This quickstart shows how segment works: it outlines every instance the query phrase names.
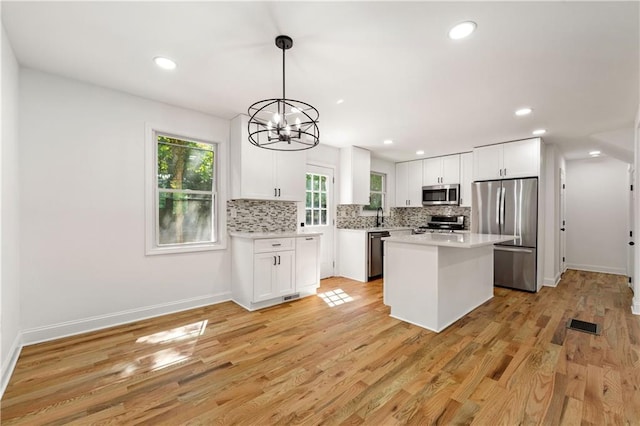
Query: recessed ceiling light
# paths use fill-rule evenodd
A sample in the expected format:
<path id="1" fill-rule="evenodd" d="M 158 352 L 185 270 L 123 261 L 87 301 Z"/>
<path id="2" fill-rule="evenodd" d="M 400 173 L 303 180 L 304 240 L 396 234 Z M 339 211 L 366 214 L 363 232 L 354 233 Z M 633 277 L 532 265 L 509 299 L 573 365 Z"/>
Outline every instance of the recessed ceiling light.
<path id="1" fill-rule="evenodd" d="M 461 39 L 467 37 L 472 33 L 473 33 L 477 26 L 475 22 L 470 21 L 466 21 L 458 24 L 452 28 L 449 32 L 449 37 L 454 40 Z"/>
<path id="2" fill-rule="evenodd" d="M 601 153 L 601 151 L 596 150 L 594 151 L 590 151 L 589 154 L 590 156 L 595 157 L 599 156 Z"/>
<path id="3" fill-rule="evenodd" d="M 393 144 L 393 140 L 387 139 L 388 140 L 384 140 L 383 143 L 386 145 Z"/>
<path id="4" fill-rule="evenodd" d="M 522 116 L 530 114 L 533 110 L 531 108 L 525 107 L 527 108 L 522 108 L 515 111 L 515 115 L 520 116 Z"/>
<path id="5" fill-rule="evenodd" d="M 177 65 L 173 60 L 163 57 L 156 57 L 155 56 L 154 61 L 158 67 L 168 70 L 170 70 L 175 69 Z"/>
<path id="6" fill-rule="evenodd" d="M 344 99 L 340 99 L 336 101 L 336 104 L 342 104 L 344 101 Z"/>
<path id="7" fill-rule="evenodd" d="M 424 155 L 424 151 L 423 150 L 419 150 L 415 152 L 417 153 L 415 154 L 420 155 Z"/>
<path id="8" fill-rule="evenodd" d="M 537 129 L 532 132 L 533 135 L 541 135 L 546 133 L 546 130 L 544 129 Z"/>

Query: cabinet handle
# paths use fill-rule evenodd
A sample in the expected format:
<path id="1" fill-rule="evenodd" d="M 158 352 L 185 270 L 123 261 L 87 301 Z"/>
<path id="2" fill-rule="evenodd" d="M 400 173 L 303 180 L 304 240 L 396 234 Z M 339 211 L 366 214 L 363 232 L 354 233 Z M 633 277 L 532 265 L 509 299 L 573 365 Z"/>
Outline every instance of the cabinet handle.
<path id="1" fill-rule="evenodd" d="M 282 189 L 278 188 L 278 195 L 280 198 L 281 194 L 281 190 Z"/>
<path id="2" fill-rule="evenodd" d="M 274 197 L 277 197 L 277 188 L 274 188 Z"/>
<path id="3" fill-rule="evenodd" d="M 277 256 L 278 260 L 278 264 L 279 266 L 281 262 L 280 261 L 280 255 Z"/>
<path id="4" fill-rule="evenodd" d="M 273 264 L 275 267 L 276 263 L 276 256 L 273 256 L 274 260 L 274 264 Z"/>
<path id="5" fill-rule="evenodd" d="M 507 170 L 505 167 L 504 171 L 504 175 L 506 178 L 507 174 Z"/>
<path id="6" fill-rule="evenodd" d="M 274 243 L 273 242 L 272 247 L 277 247 L 281 246 L 281 243 Z"/>
<path id="7" fill-rule="evenodd" d="M 305 240 L 310 241 L 308 240 L 313 240 L 313 237 L 309 237 L 311 238 L 305 238 Z"/>
<path id="8" fill-rule="evenodd" d="M 499 169 L 499 175 L 502 176 L 502 170 L 504 169 Z"/>

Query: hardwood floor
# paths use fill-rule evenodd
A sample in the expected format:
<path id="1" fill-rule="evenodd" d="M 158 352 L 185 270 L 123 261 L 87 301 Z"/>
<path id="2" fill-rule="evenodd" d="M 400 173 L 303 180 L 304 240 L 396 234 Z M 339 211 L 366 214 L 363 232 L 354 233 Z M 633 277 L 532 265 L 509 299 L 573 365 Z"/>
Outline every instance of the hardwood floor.
<path id="1" fill-rule="evenodd" d="M 476 424 L 481 425 L 550 424 L 640 424 L 640 317 L 630 314 L 632 293 L 621 276 L 568 270 L 558 288 L 543 288 L 537 295 L 496 288 L 495 297 L 438 335 L 391 318 L 382 302 L 382 281 L 365 284 L 337 278 L 323 280 L 321 292 L 342 289 L 350 301 L 331 307 L 318 296 L 251 313 L 230 302 L 24 348 L 2 401 L 1 424 L 286 424 Z M 564 328 L 571 317 L 602 324 L 602 335 L 596 336 Z"/>

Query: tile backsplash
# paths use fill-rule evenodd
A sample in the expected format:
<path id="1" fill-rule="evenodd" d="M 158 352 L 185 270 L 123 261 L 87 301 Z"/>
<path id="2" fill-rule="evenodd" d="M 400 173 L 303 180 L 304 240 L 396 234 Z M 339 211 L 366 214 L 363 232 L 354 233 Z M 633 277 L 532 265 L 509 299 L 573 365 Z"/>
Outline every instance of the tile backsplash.
<path id="1" fill-rule="evenodd" d="M 384 226 L 389 227 L 414 227 L 426 225 L 430 215 L 461 215 L 465 216 L 465 229 L 469 229 L 470 225 L 470 207 L 448 206 L 430 206 L 426 207 L 405 208 L 405 207 L 390 208 L 389 213 L 384 215 Z M 337 228 L 345 229 L 363 229 L 375 226 L 375 216 L 361 216 L 361 205 L 337 205 L 336 224 Z"/>
<path id="2" fill-rule="evenodd" d="M 247 232 L 285 232 L 296 231 L 297 227 L 297 206 L 295 202 L 272 201 L 244 200 L 239 199 L 227 201 L 227 227 L 228 231 Z"/>

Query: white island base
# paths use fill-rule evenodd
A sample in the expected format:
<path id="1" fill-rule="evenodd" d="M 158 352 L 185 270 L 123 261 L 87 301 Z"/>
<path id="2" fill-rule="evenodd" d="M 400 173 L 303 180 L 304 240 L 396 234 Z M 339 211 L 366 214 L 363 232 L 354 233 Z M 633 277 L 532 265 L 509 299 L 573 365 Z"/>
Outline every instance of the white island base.
<path id="1" fill-rule="evenodd" d="M 505 237 L 474 234 L 457 234 L 449 236 L 440 234 L 400 237 L 385 238 L 384 276 L 384 303 L 391 308 L 390 316 L 436 332 L 441 331 L 468 313 L 493 297 L 493 243 L 509 240 Z"/>

